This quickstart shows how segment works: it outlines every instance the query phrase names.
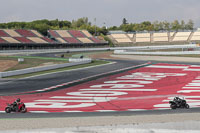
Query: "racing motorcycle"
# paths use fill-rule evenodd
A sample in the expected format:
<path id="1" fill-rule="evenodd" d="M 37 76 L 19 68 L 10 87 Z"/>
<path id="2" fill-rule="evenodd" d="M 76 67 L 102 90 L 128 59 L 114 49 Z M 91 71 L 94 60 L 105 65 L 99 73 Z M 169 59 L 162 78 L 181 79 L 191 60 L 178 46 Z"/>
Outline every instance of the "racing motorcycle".
<path id="1" fill-rule="evenodd" d="M 174 101 L 169 101 L 170 107 L 172 109 L 180 108 L 184 108 L 189 109 L 189 105 L 187 104 L 186 100 L 182 99 L 177 100 L 179 101 L 173 100 Z"/>
<path id="2" fill-rule="evenodd" d="M 17 106 L 13 104 L 8 104 L 7 102 L 7 108 L 6 106 L 5 111 L 6 113 L 17 112 L 26 113 L 27 111 L 27 109 L 24 103 L 22 102 L 17 105 L 19 106 Z"/>

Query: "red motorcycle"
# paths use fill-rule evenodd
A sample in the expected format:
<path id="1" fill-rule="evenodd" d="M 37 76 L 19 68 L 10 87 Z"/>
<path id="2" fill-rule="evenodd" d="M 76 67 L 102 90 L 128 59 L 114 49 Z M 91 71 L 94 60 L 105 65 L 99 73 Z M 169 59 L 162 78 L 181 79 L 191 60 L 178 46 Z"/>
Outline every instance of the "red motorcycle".
<path id="1" fill-rule="evenodd" d="M 5 111 L 6 113 L 17 112 L 26 113 L 27 111 L 27 109 L 24 103 L 22 102 L 17 105 L 11 104 L 9 104 L 7 102 L 7 108 L 6 106 Z"/>

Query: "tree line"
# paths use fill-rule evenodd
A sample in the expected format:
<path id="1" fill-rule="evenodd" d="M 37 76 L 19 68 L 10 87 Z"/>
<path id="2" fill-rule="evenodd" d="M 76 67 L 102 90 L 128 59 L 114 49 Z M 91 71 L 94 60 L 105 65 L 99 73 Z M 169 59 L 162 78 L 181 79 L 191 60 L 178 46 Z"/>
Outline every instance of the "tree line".
<path id="1" fill-rule="evenodd" d="M 91 22 L 89 22 L 87 17 L 82 17 L 84 18 L 78 18 L 80 19 L 70 21 L 66 20 L 57 20 L 59 19 L 51 20 L 44 19 L 42 20 L 38 20 L 30 22 L 14 22 L 4 23 L 0 23 L 0 28 L 3 29 L 33 29 L 38 31 L 44 35 L 46 36 L 47 34 L 47 30 L 68 30 L 72 29 L 79 30 L 84 30 L 82 29 L 88 30 L 91 34 L 95 34 L 95 30 L 97 34 L 105 34 L 107 33 L 107 29 L 104 27 L 99 27 L 91 24 Z"/>
<path id="2" fill-rule="evenodd" d="M 139 23 L 128 23 L 125 17 L 122 21 L 122 23 L 119 27 L 115 26 L 110 27 L 108 30 L 121 30 L 126 32 L 130 32 L 147 31 L 170 31 L 187 30 L 193 30 L 194 28 L 194 24 L 193 20 L 190 19 L 187 23 L 183 20 L 180 21 L 176 20 L 172 21 L 174 22 L 163 21 L 159 22 L 159 21 L 152 22 L 148 21 L 146 21 Z"/>
<path id="3" fill-rule="evenodd" d="M 194 21 L 190 20 L 186 23 L 184 20 L 180 21 L 176 20 L 172 22 L 163 21 L 163 22 L 156 21 L 154 22 L 146 21 L 139 23 L 128 23 L 126 19 L 125 18 L 122 20 L 122 24 L 119 26 L 112 26 L 107 28 L 106 26 L 101 27 L 94 25 L 90 22 L 89 21 L 87 17 L 83 17 L 76 20 L 69 21 L 65 20 L 57 20 L 59 19 L 51 20 L 44 19 L 42 20 L 38 20 L 30 22 L 14 22 L 4 23 L 0 23 L 0 28 L 3 29 L 33 29 L 38 31 L 44 35 L 46 36 L 47 34 L 47 30 L 68 30 L 72 29 L 79 30 L 83 30 L 83 29 L 87 30 L 93 35 L 105 35 L 111 30 L 121 30 L 127 32 L 147 31 L 160 31 L 165 30 L 169 31 L 171 30 L 175 31 L 180 30 L 193 30 L 194 26 Z"/>

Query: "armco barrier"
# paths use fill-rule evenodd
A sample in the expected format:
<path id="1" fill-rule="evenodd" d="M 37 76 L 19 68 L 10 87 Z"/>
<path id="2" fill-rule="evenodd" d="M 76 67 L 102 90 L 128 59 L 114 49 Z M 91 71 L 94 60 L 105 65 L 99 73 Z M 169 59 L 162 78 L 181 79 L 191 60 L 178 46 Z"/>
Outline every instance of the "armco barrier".
<path id="1" fill-rule="evenodd" d="M 84 64 L 91 63 L 92 60 L 84 60 L 86 61 L 75 62 L 62 64 L 47 66 L 41 67 L 37 67 L 24 69 L 12 71 L 4 72 L 0 72 L 0 78 L 6 77 L 19 75 L 31 73 L 43 71 L 55 69 L 60 68 L 68 67 L 78 65 Z"/>

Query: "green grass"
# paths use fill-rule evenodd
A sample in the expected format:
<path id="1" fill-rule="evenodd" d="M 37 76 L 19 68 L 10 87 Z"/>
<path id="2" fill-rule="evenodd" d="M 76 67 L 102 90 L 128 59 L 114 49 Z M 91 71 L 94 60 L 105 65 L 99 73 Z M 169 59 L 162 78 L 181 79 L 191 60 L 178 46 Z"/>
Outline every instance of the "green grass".
<path id="1" fill-rule="evenodd" d="M 95 52 L 79 52 L 65 53 L 64 56 L 65 58 L 76 57 L 80 57 L 82 54 L 84 57 L 88 57 L 88 56 L 97 54 L 101 53 L 103 53 L 101 54 L 106 53 L 111 51 L 97 51 Z M 57 55 L 60 56 L 61 56 L 61 54 Z"/>
<path id="2" fill-rule="evenodd" d="M 45 63 L 49 63 L 51 62 L 53 64 L 57 64 L 68 63 L 68 59 L 59 58 L 55 58 L 39 57 L 23 56 L 2 56 L 1 55 L 0 60 L 10 60 L 17 61 L 19 57 L 20 58 L 24 58 L 24 62 L 21 62 L 14 66 L 6 70 L 6 71 L 10 71 L 22 69 L 28 68 L 35 67 L 42 65 Z"/>
<path id="3" fill-rule="evenodd" d="M 94 61 L 92 63 L 80 65 L 69 67 L 57 69 L 45 71 L 33 73 L 21 75 L 15 76 L 5 77 L 8 78 L 23 78 L 33 76 L 45 74 L 49 73 L 60 72 L 70 70 L 81 68 L 93 66 L 106 64 L 111 62 L 99 60 L 96 60 Z"/>
<path id="4" fill-rule="evenodd" d="M 56 58 L 48 57 L 44 57 L 30 56 L 9 56 L 7 57 L 15 58 L 19 58 L 32 59 L 36 59 L 47 60 L 51 60 L 62 61 L 66 61 L 69 59 L 63 58 Z"/>

